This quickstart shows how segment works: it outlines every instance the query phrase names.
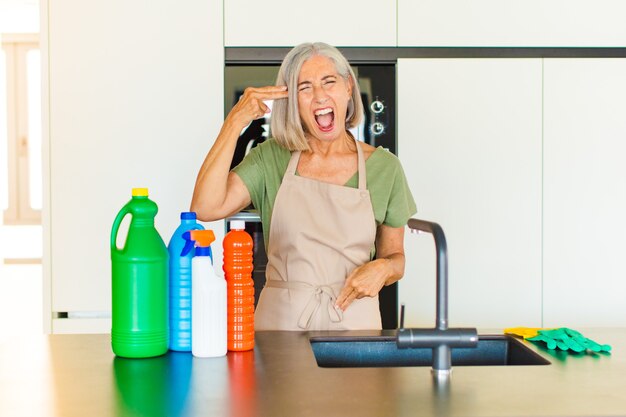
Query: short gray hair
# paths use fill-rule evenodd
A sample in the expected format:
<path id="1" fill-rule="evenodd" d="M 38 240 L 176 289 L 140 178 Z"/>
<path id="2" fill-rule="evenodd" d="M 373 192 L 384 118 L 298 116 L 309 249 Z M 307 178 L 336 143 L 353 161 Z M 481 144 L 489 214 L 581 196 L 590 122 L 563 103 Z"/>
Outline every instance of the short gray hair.
<path id="1" fill-rule="evenodd" d="M 291 151 L 299 150 L 304 151 L 310 150 L 299 115 L 298 100 L 298 79 L 301 68 L 304 62 L 313 56 L 318 55 L 329 58 L 334 64 L 338 74 L 348 82 L 352 81 L 352 92 L 351 99 L 348 103 L 345 124 L 347 129 L 357 126 L 363 118 L 363 108 L 360 91 L 356 77 L 350 65 L 347 60 L 338 49 L 325 43 L 317 42 L 315 43 L 304 43 L 295 47 L 287 54 L 282 63 L 276 81 L 276 86 L 288 86 L 288 100 L 275 100 L 272 107 L 271 124 L 271 133 L 278 143 Z"/>

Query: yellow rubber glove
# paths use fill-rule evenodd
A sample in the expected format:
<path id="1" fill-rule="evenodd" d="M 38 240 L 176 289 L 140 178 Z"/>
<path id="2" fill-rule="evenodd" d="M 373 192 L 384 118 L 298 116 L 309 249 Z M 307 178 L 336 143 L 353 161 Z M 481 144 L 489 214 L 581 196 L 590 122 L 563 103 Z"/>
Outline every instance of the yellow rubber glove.
<path id="1" fill-rule="evenodd" d="M 519 336 L 525 339 L 536 337 L 539 333 L 540 330 L 550 330 L 546 328 L 541 328 L 519 327 L 514 327 L 512 328 L 508 328 L 504 329 L 504 333 L 512 335 Z"/>

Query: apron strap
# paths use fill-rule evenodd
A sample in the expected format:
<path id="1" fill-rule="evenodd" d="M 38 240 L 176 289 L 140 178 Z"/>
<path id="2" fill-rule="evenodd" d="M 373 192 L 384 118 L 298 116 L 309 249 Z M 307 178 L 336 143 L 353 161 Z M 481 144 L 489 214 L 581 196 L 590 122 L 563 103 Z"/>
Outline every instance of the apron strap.
<path id="1" fill-rule="evenodd" d="M 354 139 L 357 150 L 357 158 L 358 166 L 357 164 L 358 174 L 358 189 L 362 191 L 366 189 L 366 167 L 364 155 L 358 140 L 357 141 L 349 131 L 348 135 Z M 285 174 L 295 175 L 300 157 L 302 151 L 294 151 L 291 156 L 286 170 Z"/>
<path id="2" fill-rule="evenodd" d="M 303 309 L 298 320 L 298 327 L 305 330 L 309 328 L 311 320 L 315 313 L 322 303 L 322 298 L 326 298 L 328 302 L 328 315 L 332 323 L 342 322 L 343 316 L 343 312 L 334 308 L 334 304 L 336 300 L 335 293 L 330 285 L 315 285 L 299 281 L 291 281 L 267 280 L 265 286 L 268 287 L 310 291 L 311 293 L 306 305 Z"/>
<path id="3" fill-rule="evenodd" d="M 289 174 L 291 175 L 295 175 L 298 163 L 300 158 L 301 152 L 302 151 L 293 151 L 291 156 L 289 162 L 288 166 L 285 172 L 285 175 Z"/>
<path id="4" fill-rule="evenodd" d="M 357 149 L 358 163 L 358 189 L 362 191 L 366 189 L 366 174 L 365 159 L 359 142 L 355 138 L 355 144 Z"/>

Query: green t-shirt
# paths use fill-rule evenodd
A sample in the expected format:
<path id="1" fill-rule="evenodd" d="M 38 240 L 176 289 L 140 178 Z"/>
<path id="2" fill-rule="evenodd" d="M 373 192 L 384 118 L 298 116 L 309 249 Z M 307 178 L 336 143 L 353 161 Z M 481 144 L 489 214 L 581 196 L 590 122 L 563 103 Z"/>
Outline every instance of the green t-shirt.
<path id="1" fill-rule="evenodd" d="M 379 146 L 366 161 L 367 183 L 377 225 L 383 224 L 392 227 L 401 227 L 405 225 L 410 217 L 416 213 L 416 206 L 400 162 L 396 156 Z M 253 205 L 260 215 L 264 233 L 264 240 L 267 248 L 270 226 L 270 222 L 275 199 L 291 155 L 290 151 L 280 145 L 273 139 L 269 139 L 252 149 L 240 164 L 232 170 L 242 179 L 250 194 Z M 356 173 L 344 186 L 358 188 L 358 177 Z"/>

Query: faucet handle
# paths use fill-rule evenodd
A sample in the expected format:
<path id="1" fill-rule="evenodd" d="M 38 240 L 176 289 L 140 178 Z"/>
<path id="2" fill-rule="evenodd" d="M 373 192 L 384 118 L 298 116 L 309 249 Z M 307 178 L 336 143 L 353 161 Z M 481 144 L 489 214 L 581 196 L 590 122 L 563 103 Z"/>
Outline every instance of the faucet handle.
<path id="1" fill-rule="evenodd" d="M 400 315 L 400 329 L 404 329 L 405 308 L 405 303 L 403 303 L 401 304 Z"/>

